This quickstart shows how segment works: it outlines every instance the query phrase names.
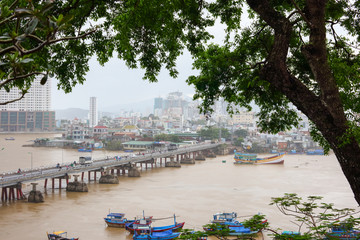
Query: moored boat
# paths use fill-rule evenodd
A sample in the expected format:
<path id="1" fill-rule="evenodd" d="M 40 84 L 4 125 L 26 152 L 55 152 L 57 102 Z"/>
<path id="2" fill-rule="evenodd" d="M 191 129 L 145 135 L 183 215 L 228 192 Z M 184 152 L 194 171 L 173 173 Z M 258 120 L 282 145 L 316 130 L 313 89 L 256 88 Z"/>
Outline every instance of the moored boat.
<path id="1" fill-rule="evenodd" d="M 227 225 L 232 226 L 236 226 L 240 225 L 240 222 L 236 220 L 237 216 L 237 213 L 235 212 L 224 212 L 220 213 L 217 213 L 213 215 L 213 219 L 211 222 L 211 223 L 216 224 Z"/>
<path id="2" fill-rule="evenodd" d="M 234 158 L 236 164 L 257 164 L 255 165 L 262 164 L 282 164 L 284 163 L 284 159 L 283 158 L 285 155 L 285 153 L 280 153 L 269 157 L 259 158 L 258 158 L 256 154 L 252 154 L 240 153 L 236 152 Z"/>
<path id="3" fill-rule="evenodd" d="M 345 240 L 360 239 L 360 231 L 356 230 L 355 230 L 351 227 L 346 226 L 346 224 L 334 224 L 331 228 L 331 230 L 325 234 L 326 238 L 324 239 L 334 239 Z"/>
<path id="4" fill-rule="evenodd" d="M 236 220 L 237 216 L 237 213 L 233 212 L 227 212 L 229 213 L 224 212 L 226 213 L 217 213 L 213 215 L 213 220 L 211 221 L 211 225 L 205 225 L 203 228 L 207 233 L 212 232 L 215 230 L 219 230 L 228 229 L 230 230 L 227 234 L 231 236 L 235 236 L 248 235 L 256 234 L 262 231 L 262 228 L 257 229 L 253 229 L 246 227 L 240 222 Z M 261 220 L 261 225 L 265 225 L 267 221 L 268 220 L 263 220 L 262 222 Z"/>
<path id="5" fill-rule="evenodd" d="M 13 137 L 9 137 L 5 138 L 5 140 L 15 140 L 15 138 Z"/>
<path id="6" fill-rule="evenodd" d="M 165 226 L 152 227 L 152 216 L 151 218 L 146 220 L 146 219 L 135 220 L 135 221 L 125 225 L 126 230 L 127 230 L 133 233 L 141 229 L 145 226 L 150 226 L 152 232 L 162 232 L 171 230 L 172 231 L 178 231 L 182 229 L 185 223 L 186 222 L 177 223 L 176 221 L 176 217 L 174 214 L 174 224 Z"/>
<path id="7" fill-rule="evenodd" d="M 180 235 L 180 232 L 174 232 L 171 230 L 164 231 L 158 232 L 154 232 L 151 227 L 151 226 L 147 225 L 149 226 L 143 226 L 138 228 L 137 231 L 134 232 L 133 239 L 136 240 L 143 240 L 141 239 L 148 240 L 168 240 L 176 238 Z"/>
<path id="8" fill-rule="evenodd" d="M 92 149 L 90 148 L 81 148 L 77 150 L 79 151 L 77 152 L 92 152 Z"/>
<path id="9" fill-rule="evenodd" d="M 68 238 L 67 236 L 67 232 L 63 231 L 56 231 L 58 232 L 48 233 L 47 232 L 48 240 L 77 240 L 80 238 Z"/>
<path id="10" fill-rule="evenodd" d="M 135 221 L 133 220 L 129 220 L 123 216 L 125 216 L 125 214 L 123 213 L 109 213 L 105 219 L 104 217 L 104 219 L 106 223 L 109 227 L 113 227 L 124 228 L 126 223 L 129 223 Z"/>
<path id="11" fill-rule="evenodd" d="M 134 220 L 134 221 L 126 223 L 125 225 L 125 229 L 131 233 L 134 233 L 135 230 L 142 227 L 149 226 L 151 225 L 152 221 L 152 216 L 147 217 L 143 216 L 143 217 Z"/>

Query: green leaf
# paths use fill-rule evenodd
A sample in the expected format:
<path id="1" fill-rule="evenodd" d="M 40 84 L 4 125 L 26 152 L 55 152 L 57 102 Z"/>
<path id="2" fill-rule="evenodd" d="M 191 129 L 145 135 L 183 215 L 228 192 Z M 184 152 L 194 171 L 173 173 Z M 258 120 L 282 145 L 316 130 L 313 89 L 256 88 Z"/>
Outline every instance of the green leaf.
<path id="1" fill-rule="evenodd" d="M 33 33 L 39 22 L 39 20 L 35 17 L 34 16 L 30 22 L 29 22 L 28 26 L 25 30 L 25 34 L 29 34 Z"/>
<path id="2" fill-rule="evenodd" d="M 48 79 L 48 75 L 46 75 L 48 74 L 44 75 L 40 82 L 41 85 L 47 84 L 46 83 Z"/>
<path id="3" fill-rule="evenodd" d="M 20 63 L 27 63 L 32 62 L 35 60 L 31 58 L 26 58 L 22 60 L 21 59 Z"/>

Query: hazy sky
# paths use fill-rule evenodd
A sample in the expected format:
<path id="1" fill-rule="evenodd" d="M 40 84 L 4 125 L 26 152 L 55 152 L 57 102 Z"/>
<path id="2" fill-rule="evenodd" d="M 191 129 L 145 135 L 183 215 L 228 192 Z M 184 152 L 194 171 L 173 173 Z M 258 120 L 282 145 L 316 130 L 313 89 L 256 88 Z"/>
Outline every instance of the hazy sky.
<path id="1" fill-rule="evenodd" d="M 90 70 L 86 76 L 86 80 L 83 85 L 78 85 L 73 89 L 72 93 L 66 94 L 61 90 L 57 90 L 57 81 L 55 78 L 52 82 L 53 86 L 52 91 L 52 107 L 54 110 L 70 108 L 76 108 L 89 109 L 89 97 L 97 97 L 98 108 L 101 112 L 101 108 L 127 103 L 137 102 L 154 98 L 160 96 L 164 97 L 169 93 L 175 91 L 180 91 L 187 95 L 192 95 L 195 91 L 193 86 L 188 86 L 186 80 L 189 75 L 197 73 L 192 70 L 192 60 L 189 54 L 180 57 L 178 61 L 178 69 L 179 73 L 178 78 L 174 79 L 169 76 L 168 71 L 162 70 L 157 83 L 150 83 L 142 79 L 144 71 L 140 69 L 129 69 L 121 60 L 114 58 L 103 67 L 98 64 L 95 58 L 90 61 Z"/>

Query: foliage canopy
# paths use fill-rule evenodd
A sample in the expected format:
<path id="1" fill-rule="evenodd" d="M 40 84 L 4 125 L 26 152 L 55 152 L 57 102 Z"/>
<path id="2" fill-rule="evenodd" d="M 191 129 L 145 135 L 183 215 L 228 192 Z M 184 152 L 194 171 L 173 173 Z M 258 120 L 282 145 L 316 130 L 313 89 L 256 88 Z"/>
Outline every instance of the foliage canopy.
<path id="1" fill-rule="evenodd" d="M 90 57 L 95 54 L 102 65 L 116 54 L 131 68 L 145 68 L 144 78 L 154 82 L 163 67 L 167 69 L 172 77 L 177 77 L 176 60 L 186 49 L 193 55 L 195 69 L 199 71 L 199 75 L 189 77 L 187 82 L 197 88 L 194 98 L 203 100 L 201 109 L 203 113 L 211 114 L 214 101 L 220 97 L 229 102 L 228 111 L 232 112 L 239 106 L 251 109 L 250 103 L 255 102 L 260 108 L 258 124 L 262 131 L 273 133 L 287 130 L 299 124 L 298 110 L 305 114 L 313 124 L 311 135 L 327 149 L 332 148 L 357 199 L 360 204 L 360 130 L 359 126 L 360 106 L 359 48 L 360 34 L 359 1 L 333 0 L 285 0 L 281 1 L 259 0 L 218 0 L 214 1 L 194 0 L 139 0 L 119 1 L 115 0 L 101 1 L 73 0 L 51 1 L 1 0 L 0 8 L 0 88 L 7 90 L 17 86 L 21 91 L 20 98 L 24 96 L 36 75 L 42 76 L 41 83 L 45 83 L 48 76 L 53 75 L 60 81 L 58 87 L 68 93 L 77 83 L 83 83 L 85 73 L 89 70 L 88 63 Z M 212 35 L 208 31 L 219 20 L 225 27 L 225 37 L 222 43 L 211 42 Z M 241 25 L 245 16 L 250 23 Z"/>

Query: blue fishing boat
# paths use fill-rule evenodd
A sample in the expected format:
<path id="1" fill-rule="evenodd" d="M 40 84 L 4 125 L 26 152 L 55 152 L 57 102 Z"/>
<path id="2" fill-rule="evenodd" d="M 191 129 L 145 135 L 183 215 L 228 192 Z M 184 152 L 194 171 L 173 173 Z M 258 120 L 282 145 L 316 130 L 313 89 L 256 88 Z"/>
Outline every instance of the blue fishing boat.
<path id="1" fill-rule="evenodd" d="M 241 224 L 240 222 L 236 220 L 237 216 L 237 213 L 233 212 L 224 212 L 220 213 L 217 213 L 213 215 L 213 219 L 210 223 L 217 224 L 232 226 L 238 226 Z"/>
<path id="2" fill-rule="evenodd" d="M 325 234 L 326 238 L 324 239 L 334 239 L 345 240 L 360 239 L 360 231 L 352 229 L 354 228 L 347 226 L 343 223 L 341 224 L 335 224 L 332 226 L 330 231 Z"/>
<path id="3" fill-rule="evenodd" d="M 257 230 L 253 231 L 249 228 L 242 226 L 244 225 L 241 225 L 237 226 L 229 226 L 230 231 L 229 234 L 229 235 L 233 236 L 237 236 L 251 234 L 255 234 L 261 231 L 262 230 Z"/>
<path id="4" fill-rule="evenodd" d="M 123 216 L 125 216 L 125 214 L 123 213 L 109 213 L 105 219 L 104 217 L 104 219 L 106 223 L 109 227 L 113 227 L 124 228 L 126 223 L 134 222 L 134 220 L 129 220 Z"/>
<path id="5" fill-rule="evenodd" d="M 145 219 L 136 220 L 133 222 L 126 224 L 126 230 L 127 230 L 133 233 L 146 226 L 150 226 L 152 232 L 162 232 L 171 230 L 172 231 L 178 231 L 182 229 L 185 223 L 186 222 L 177 223 L 176 221 L 176 217 L 174 214 L 174 224 L 165 226 L 153 227 L 151 226 L 153 218 L 147 220 Z"/>
<path id="6" fill-rule="evenodd" d="M 133 238 L 135 240 L 167 240 L 177 238 L 180 234 L 180 232 L 174 232 L 171 230 L 164 231 L 158 232 L 154 232 L 151 227 L 151 226 L 147 225 L 149 226 L 142 226 L 137 229 L 134 233 Z"/>
<path id="7" fill-rule="evenodd" d="M 90 148 L 81 148 L 77 150 L 79 151 L 77 152 L 92 152 L 92 149 Z"/>
<path id="8" fill-rule="evenodd" d="M 308 155 L 324 155 L 324 150 L 320 149 L 316 149 L 318 150 L 310 150 L 305 153 Z"/>
<path id="9" fill-rule="evenodd" d="M 233 212 L 225 212 L 223 213 L 217 213 L 213 215 L 213 220 L 210 222 L 213 224 L 218 224 L 219 228 L 218 230 L 226 229 L 230 229 L 229 235 L 233 236 L 237 236 L 249 234 L 255 234 L 261 231 L 262 229 L 251 230 L 250 228 L 244 227 L 243 223 L 242 223 L 235 219 L 237 218 L 237 213 Z M 212 229 L 207 227 L 202 228 L 207 232 L 211 232 L 215 230 Z M 265 224 L 268 220 L 264 220 L 261 224 Z"/>

